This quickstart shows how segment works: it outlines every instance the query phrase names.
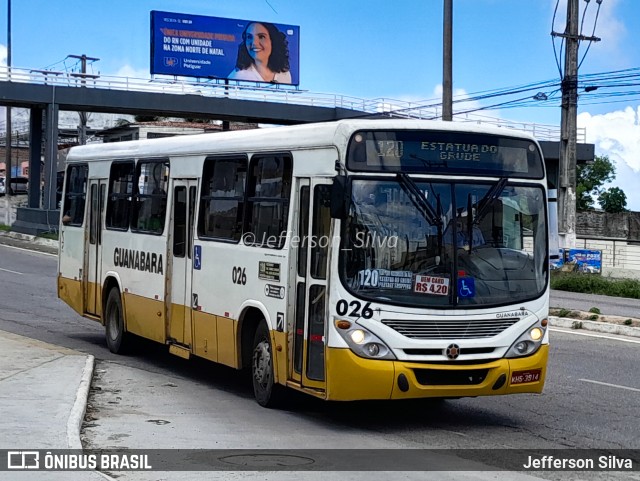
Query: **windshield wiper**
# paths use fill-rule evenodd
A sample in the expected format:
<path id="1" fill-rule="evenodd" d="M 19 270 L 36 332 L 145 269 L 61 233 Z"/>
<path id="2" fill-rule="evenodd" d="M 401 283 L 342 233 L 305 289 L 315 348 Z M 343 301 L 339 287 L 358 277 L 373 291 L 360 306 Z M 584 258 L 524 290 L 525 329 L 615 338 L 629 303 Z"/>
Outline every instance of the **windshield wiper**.
<path id="1" fill-rule="evenodd" d="M 443 230 L 442 207 L 439 195 L 434 195 L 436 199 L 437 210 L 434 210 L 433 206 L 428 202 L 414 181 L 406 173 L 398 173 L 397 175 L 401 187 L 405 192 L 411 201 L 425 219 L 431 225 L 435 225 L 437 229 L 437 248 L 438 258 L 442 255 L 443 243 Z"/>
<path id="2" fill-rule="evenodd" d="M 494 201 L 498 199 L 506 186 L 509 178 L 503 177 L 494 184 L 492 186 L 478 203 L 478 209 L 474 219 L 473 223 L 477 225 L 485 216 L 488 212 L 490 207 Z"/>
<path id="3" fill-rule="evenodd" d="M 414 205 L 425 219 L 432 225 L 441 226 L 442 224 L 442 219 L 438 215 L 436 211 L 426 199 L 414 181 L 405 173 L 398 173 L 397 176 L 403 189 Z"/>

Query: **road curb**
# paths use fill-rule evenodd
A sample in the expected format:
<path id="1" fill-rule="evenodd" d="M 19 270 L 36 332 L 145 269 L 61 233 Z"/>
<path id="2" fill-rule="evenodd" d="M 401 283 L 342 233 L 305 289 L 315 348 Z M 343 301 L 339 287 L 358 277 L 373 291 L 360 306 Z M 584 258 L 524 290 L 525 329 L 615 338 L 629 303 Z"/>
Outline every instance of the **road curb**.
<path id="1" fill-rule="evenodd" d="M 58 248 L 59 242 L 53 239 L 48 239 L 27 234 L 20 233 L 12 231 L 4 232 L 6 231 L 0 231 L 0 235 L 12 238 L 18 240 L 26 241 L 34 244 L 51 247 Z"/>
<path id="2" fill-rule="evenodd" d="M 640 328 L 616 324 L 567 318 L 562 318 L 553 316 L 549 316 L 549 321 L 551 326 L 578 330 L 584 330 L 603 333 L 633 337 L 640 337 Z"/>
<path id="3" fill-rule="evenodd" d="M 88 355 L 86 361 L 79 386 L 76 394 L 76 398 L 67 423 L 67 438 L 69 449 L 74 449 L 81 450 L 83 449 L 80 437 L 80 432 L 86 409 L 90 386 L 94 370 L 94 363 L 95 359 L 93 355 Z"/>

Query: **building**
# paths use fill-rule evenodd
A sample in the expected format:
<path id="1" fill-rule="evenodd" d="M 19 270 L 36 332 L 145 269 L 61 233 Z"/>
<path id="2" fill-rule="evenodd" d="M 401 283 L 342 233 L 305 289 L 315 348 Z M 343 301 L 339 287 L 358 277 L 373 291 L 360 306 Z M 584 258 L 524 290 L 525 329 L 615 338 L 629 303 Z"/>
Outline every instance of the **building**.
<path id="1" fill-rule="evenodd" d="M 101 137 L 104 143 L 157 138 L 174 136 L 216 132 L 223 131 L 223 124 L 176 121 L 155 121 L 153 122 L 139 122 L 129 123 L 100 131 L 96 133 L 96 137 Z M 258 128 L 258 124 L 231 122 L 229 126 L 229 130 L 242 130 Z"/>

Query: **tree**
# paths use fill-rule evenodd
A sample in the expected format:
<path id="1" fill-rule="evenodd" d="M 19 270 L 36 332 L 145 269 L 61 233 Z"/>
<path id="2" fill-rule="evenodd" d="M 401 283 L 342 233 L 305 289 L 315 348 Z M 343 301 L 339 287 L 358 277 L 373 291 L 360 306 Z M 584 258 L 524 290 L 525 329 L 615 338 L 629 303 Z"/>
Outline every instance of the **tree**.
<path id="1" fill-rule="evenodd" d="M 619 187 L 612 187 L 601 193 L 598 198 L 598 202 L 604 211 L 608 213 L 617 213 L 626 211 L 627 200 L 624 192 Z"/>
<path id="2" fill-rule="evenodd" d="M 576 194 L 577 196 L 576 203 L 578 211 L 594 210 L 594 197 L 598 196 L 604 192 L 603 185 L 615 179 L 616 170 L 612 161 L 606 156 L 595 156 L 595 160 L 591 163 L 578 165 L 576 171 Z"/>

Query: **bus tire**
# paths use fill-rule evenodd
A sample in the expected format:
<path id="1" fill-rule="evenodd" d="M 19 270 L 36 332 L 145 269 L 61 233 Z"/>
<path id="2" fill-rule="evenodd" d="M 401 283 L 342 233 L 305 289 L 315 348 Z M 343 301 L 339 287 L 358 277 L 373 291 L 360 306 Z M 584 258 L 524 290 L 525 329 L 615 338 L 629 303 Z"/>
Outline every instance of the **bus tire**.
<path id="1" fill-rule="evenodd" d="M 266 323 L 263 319 L 259 324 L 254 337 L 253 347 L 251 361 L 251 373 L 254 393 L 256 401 L 263 407 L 272 408 L 276 407 L 281 404 L 282 400 L 283 387 L 275 383 L 274 371 L 273 352 L 269 331 Z"/>
<path id="2" fill-rule="evenodd" d="M 121 297 L 118 288 L 113 288 L 109 293 L 106 301 L 105 318 L 105 331 L 107 346 L 112 353 L 119 354 L 125 353 L 127 342 L 127 334 L 125 331 L 124 320 Z"/>

